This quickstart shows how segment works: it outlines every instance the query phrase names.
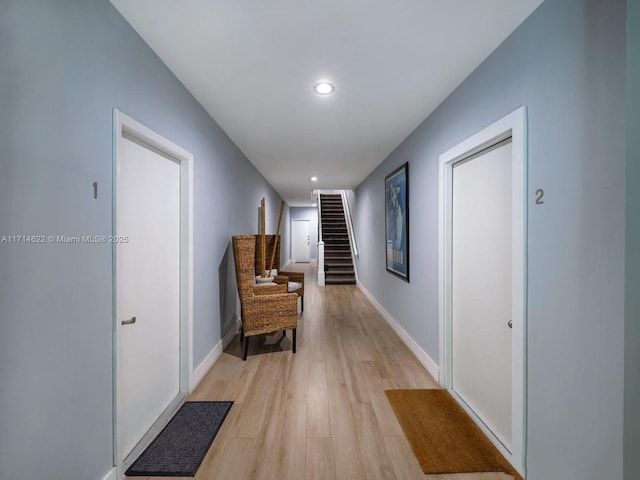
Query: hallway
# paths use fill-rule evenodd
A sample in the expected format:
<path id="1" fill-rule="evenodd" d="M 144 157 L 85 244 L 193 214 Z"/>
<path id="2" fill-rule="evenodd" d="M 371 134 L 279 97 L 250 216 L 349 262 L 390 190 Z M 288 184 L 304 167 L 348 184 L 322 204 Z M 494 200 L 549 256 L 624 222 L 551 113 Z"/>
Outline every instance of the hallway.
<path id="1" fill-rule="evenodd" d="M 188 400 L 234 400 L 234 404 L 197 474 L 196 479 L 346 479 L 506 480 L 512 477 L 504 474 L 423 475 L 384 394 L 384 389 L 411 388 L 439 388 L 435 382 L 356 286 L 317 286 L 315 264 L 294 264 L 291 268 L 305 272 L 305 312 L 299 318 L 296 355 L 291 354 L 291 332 L 280 344 L 281 333 L 254 340 L 246 362 L 241 361 L 241 344 L 237 335 Z"/>

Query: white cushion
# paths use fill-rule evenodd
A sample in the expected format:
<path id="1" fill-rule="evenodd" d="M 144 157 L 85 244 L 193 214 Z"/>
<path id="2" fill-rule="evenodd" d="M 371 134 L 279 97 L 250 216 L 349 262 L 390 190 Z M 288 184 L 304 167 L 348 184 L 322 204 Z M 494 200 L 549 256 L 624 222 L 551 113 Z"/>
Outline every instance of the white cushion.
<path id="1" fill-rule="evenodd" d="M 298 282 L 288 282 L 288 292 L 294 292 L 301 288 L 302 286 L 302 284 Z"/>
<path id="2" fill-rule="evenodd" d="M 254 280 L 254 284 L 270 283 L 273 282 L 274 277 L 265 277 L 255 276 Z"/>
<path id="3" fill-rule="evenodd" d="M 268 273 L 269 275 L 267 276 L 278 276 L 278 272 L 277 269 L 276 269 L 269 270 L 265 270 L 266 275 Z"/>
<path id="4" fill-rule="evenodd" d="M 276 283 L 272 282 L 262 282 L 264 283 L 259 283 L 255 284 L 255 287 L 268 286 L 277 285 Z"/>

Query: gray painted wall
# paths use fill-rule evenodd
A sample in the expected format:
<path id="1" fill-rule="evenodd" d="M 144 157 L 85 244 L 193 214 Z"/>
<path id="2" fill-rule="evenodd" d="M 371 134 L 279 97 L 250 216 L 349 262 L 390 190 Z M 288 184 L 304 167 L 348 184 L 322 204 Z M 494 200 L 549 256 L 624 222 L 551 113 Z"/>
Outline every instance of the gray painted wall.
<path id="1" fill-rule="evenodd" d="M 299 219 L 303 219 L 310 220 L 310 258 L 313 262 L 317 260 L 318 227 L 318 216 L 317 207 L 290 207 L 290 220 Z M 292 259 L 291 252 L 291 247 L 287 250 L 289 251 L 288 259 Z"/>
<path id="2" fill-rule="evenodd" d="M 622 478 L 624 304 L 625 160 L 625 1 L 569 0 L 546 0 L 500 47 L 357 188 L 357 229 L 360 252 L 359 279 L 434 361 L 438 362 L 438 158 L 443 152 L 524 104 L 528 109 L 529 160 L 528 279 L 528 478 L 532 480 Z M 411 284 L 405 282 L 384 271 L 384 176 L 407 160 L 410 164 Z M 534 206 L 533 195 L 537 188 L 545 189 L 545 205 Z"/>
<path id="3" fill-rule="evenodd" d="M 636 0 L 628 0 L 627 5 L 627 69 L 626 186 L 626 274 L 625 297 L 625 347 L 624 448 L 624 479 L 631 480 L 637 478 L 640 467 L 640 416 L 638 409 L 640 402 L 640 295 L 640 227 L 640 190 L 637 185 L 640 174 L 640 138 L 637 134 L 640 130 L 640 94 L 637 87 L 640 83 L 640 2 Z"/>
<path id="4" fill-rule="evenodd" d="M 228 251 L 231 234 L 257 232 L 257 215 L 260 198 L 267 197 L 269 228 L 275 230 L 281 198 L 171 73 L 106 0 L 65 0 L 53 2 L 42 0 L 3 0 L 0 7 L 0 206 L 0 235 L 110 234 L 112 218 L 112 111 L 115 107 L 194 154 L 194 366 L 198 366 L 230 326 L 235 310 L 235 286 L 232 254 Z M 17 480 L 49 478 L 100 479 L 112 466 L 112 258 L 110 245 L 0 244 L 0 474 L 0 478 Z M 99 199 L 92 199 L 92 182 L 99 182 Z M 289 238 L 285 232 L 282 244 L 288 248 Z"/>

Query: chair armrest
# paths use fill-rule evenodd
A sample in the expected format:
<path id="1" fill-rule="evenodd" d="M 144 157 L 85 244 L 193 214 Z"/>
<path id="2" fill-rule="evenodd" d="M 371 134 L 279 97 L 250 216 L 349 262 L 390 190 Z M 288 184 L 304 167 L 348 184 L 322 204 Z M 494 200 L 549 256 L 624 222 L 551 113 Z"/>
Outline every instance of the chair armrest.
<path id="1" fill-rule="evenodd" d="M 302 284 L 303 286 L 304 284 L 304 272 L 298 272 L 280 271 L 279 274 L 281 274 L 289 278 L 289 281 L 297 282 Z"/>
<path id="2" fill-rule="evenodd" d="M 259 310 L 260 315 L 266 317 L 266 318 L 278 316 L 290 316 L 297 317 L 297 295 L 294 293 L 283 293 L 285 294 L 263 295 L 256 296 L 247 299 L 247 306 L 246 310 L 254 311 L 256 314 Z"/>
<path id="3" fill-rule="evenodd" d="M 287 285 L 271 284 L 267 284 L 259 286 L 254 286 L 253 291 L 254 295 L 261 296 L 266 295 L 283 294 L 287 294 Z"/>
<path id="4" fill-rule="evenodd" d="M 282 284 L 287 285 L 288 281 L 289 281 L 287 276 L 283 275 L 278 275 L 274 277 L 274 282 L 277 284 Z"/>

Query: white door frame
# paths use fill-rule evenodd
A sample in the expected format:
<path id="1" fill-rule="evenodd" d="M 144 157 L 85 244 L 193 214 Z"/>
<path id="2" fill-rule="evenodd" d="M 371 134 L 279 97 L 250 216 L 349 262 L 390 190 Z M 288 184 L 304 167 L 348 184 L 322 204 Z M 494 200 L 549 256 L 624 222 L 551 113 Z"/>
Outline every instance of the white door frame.
<path id="1" fill-rule="evenodd" d="M 193 365 L 192 353 L 193 349 L 193 155 L 114 108 L 113 163 L 113 179 L 112 232 L 115 237 L 118 233 L 116 228 L 117 200 L 117 160 L 125 134 L 135 138 L 177 161 L 180 165 L 180 331 L 179 388 L 181 400 L 189 393 L 192 385 Z M 124 478 L 125 465 L 120 443 L 119 415 L 122 398 L 118 388 L 120 372 L 117 330 L 118 314 L 117 296 L 116 243 L 112 247 L 113 316 L 113 403 L 114 437 L 114 464 L 116 468 L 117 478 Z M 136 448 L 133 453 L 141 452 L 170 419 L 173 412 L 182 402 L 171 405 L 167 412 L 155 423 L 150 431 Z"/>
<path id="2" fill-rule="evenodd" d="M 527 236 L 526 231 L 527 219 L 526 107 L 523 106 L 499 120 L 440 155 L 439 242 L 439 365 L 439 382 L 442 387 L 449 389 L 455 398 L 502 453 L 524 478 L 526 468 L 526 302 L 527 298 L 526 269 Z M 453 164 L 512 136 L 513 165 L 512 178 L 512 316 L 513 323 L 512 358 L 512 448 L 509 452 L 495 436 L 452 389 L 452 368 L 453 364 L 452 345 L 452 210 Z"/>

